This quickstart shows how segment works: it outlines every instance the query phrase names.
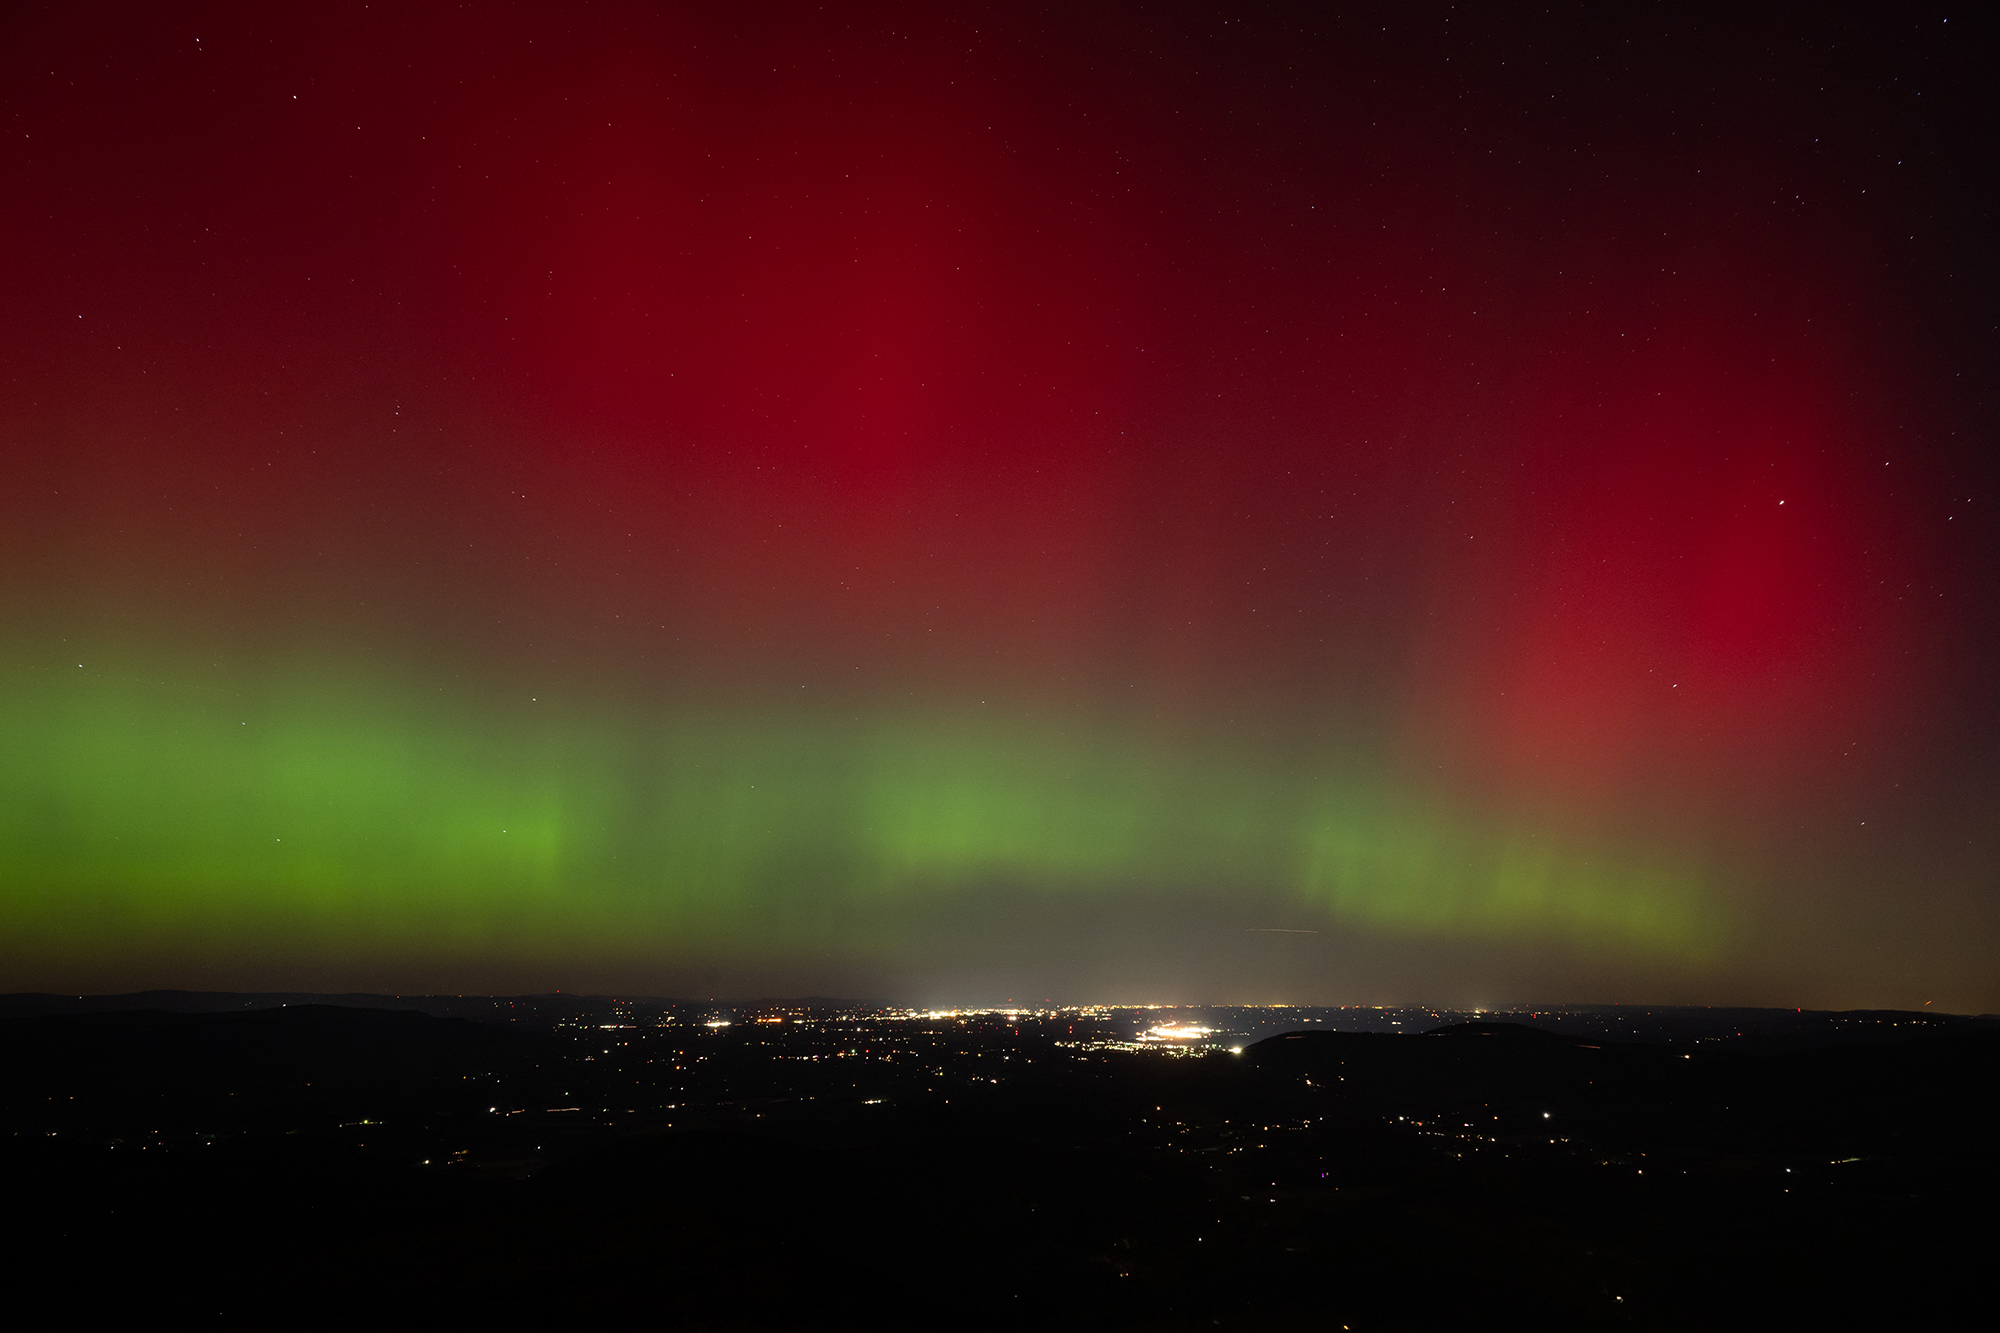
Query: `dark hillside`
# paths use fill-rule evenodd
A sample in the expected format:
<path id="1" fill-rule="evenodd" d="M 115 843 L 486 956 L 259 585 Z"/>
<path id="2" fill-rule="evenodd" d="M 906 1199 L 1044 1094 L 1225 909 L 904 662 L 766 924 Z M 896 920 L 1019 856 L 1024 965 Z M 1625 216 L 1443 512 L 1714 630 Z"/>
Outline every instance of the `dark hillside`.
<path id="1" fill-rule="evenodd" d="M 587 1321 L 694 1329 L 972 1327 L 1427 1329 L 1935 1326 L 1982 1289 L 2000 1166 L 1989 1123 L 2000 1080 L 2000 1033 L 1982 1024 L 1865 1020 L 1848 1042 L 1797 1024 L 1782 1041 L 1622 1042 L 1484 1020 L 1408 1035 L 1313 1030 L 1200 1054 L 1138 1049 L 1084 1015 L 909 1015 L 847 1010 L 688 1024 L 589 1023 L 538 1032 L 395 1011 L 310 1005 L 194 1014 L 127 1011 L 0 1022 L 0 1160 L 13 1202 L 0 1243 L 15 1305 L 36 1326 L 162 1320 L 224 1327 L 567 1326 Z"/>

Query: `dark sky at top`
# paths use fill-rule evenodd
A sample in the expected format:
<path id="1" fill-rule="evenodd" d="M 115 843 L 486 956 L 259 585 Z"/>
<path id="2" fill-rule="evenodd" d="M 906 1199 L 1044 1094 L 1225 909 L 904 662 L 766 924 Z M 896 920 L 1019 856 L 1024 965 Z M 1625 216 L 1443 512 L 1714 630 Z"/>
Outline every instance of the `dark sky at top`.
<path id="1" fill-rule="evenodd" d="M 2000 1009 L 2000 745 L 1993 27 L 1967 8 L 1236 6 L 21 5 L 0 17 L 0 989 L 258 988 L 863 994 L 928 1000 L 1685 1001 Z"/>

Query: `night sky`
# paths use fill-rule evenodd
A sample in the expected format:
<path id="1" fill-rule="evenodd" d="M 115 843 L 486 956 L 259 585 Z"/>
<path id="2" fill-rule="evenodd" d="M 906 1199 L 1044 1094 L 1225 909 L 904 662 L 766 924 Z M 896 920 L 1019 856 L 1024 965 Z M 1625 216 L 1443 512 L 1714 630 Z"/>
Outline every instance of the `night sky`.
<path id="1" fill-rule="evenodd" d="M 12 4 L 0 20 L 0 990 L 256 989 L 854 995 L 915 1001 L 1682 1002 L 2000 1010 L 2000 649 L 1995 32 L 1968 9 L 1642 5 L 1527 7 L 306 5 L 104 7 Z"/>

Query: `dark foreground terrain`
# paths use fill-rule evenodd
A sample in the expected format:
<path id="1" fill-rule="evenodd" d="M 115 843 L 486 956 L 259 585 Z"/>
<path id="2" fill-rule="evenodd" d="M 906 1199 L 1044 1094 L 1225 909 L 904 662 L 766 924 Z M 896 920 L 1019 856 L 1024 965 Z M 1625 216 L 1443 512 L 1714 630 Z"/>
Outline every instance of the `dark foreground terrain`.
<path id="1" fill-rule="evenodd" d="M 1211 1033 L 1135 1041 L 1161 1014 L 1108 1010 L 918 1014 L 810 1003 L 730 1007 L 572 999 L 284 1002 L 286 997 L 0 998 L 0 1166 L 8 1199 L 0 1250 L 13 1326 L 387 1327 L 958 1328 L 1945 1327 L 1984 1307 L 1995 1239 L 2000 1022 L 1926 1015 L 1577 1011 L 1421 1027 L 1448 1015 L 1370 1011 L 1202 1011 Z"/>

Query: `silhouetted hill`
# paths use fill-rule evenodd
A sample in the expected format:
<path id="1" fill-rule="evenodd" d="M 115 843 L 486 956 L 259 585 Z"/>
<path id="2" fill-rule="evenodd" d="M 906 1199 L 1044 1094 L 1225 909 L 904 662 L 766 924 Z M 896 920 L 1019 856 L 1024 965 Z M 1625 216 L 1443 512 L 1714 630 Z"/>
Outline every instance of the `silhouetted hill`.
<path id="1" fill-rule="evenodd" d="M 1865 1016 L 1849 1040 L 1747 1042 L 1732 1048 L 1681 1050 L 1640 1043 L 1587 1042 L 1510 1023 L 1461 1024 L 1412 1037 L 1318 1032 L 1283 1034 L 1245 1049 L 1245 1061 L 1266 1076 L 1340 1091 L 1351 1113 L 1441 1115 L 1511 1133 L 1585 1134 L 1611 1144 L 1670 1143 L 1693 1150 L 1811 1151 L 1893 1131 L 1906 1144 L 1956 1141 L 2000 1094 L 2000 1031 L 1986 1025 L 1922 1021 L 1898 1016 Z"/>
<path id="2" fill-rule="evenodd" d="M 1285 1034 L 1247 1048 L 1245 1058 L 1258 1070 L 1337 1084 L 1348 1096 L 1370 1101 L 1386 1096 L 1400 1101 L 1455 1106 L 1487 1106 L 1535 1116 L 1598 1099 L 1615 1088 L 1622 1094 L 1657 1094 L 1661 1078 L 1681 1070 L 1681 1056 L 1654 1046 L 1584 1042 L 1516 1023 L 1467 1023 L 1407 1037 L 1332 1033 Z"/>
<path id="3" fill-rule="evenodd" d="M 1575 1038 L 1566 1038 L 1544 1029 L 1518 1023 L 1493 1021 L 1495 1022 L 1468 1022 L 1443 1026 L 1419 1034 L 1432 1039 L 1497 1038 L 1518 1043 L 1523 1041 L 1545 1044 L 1552 1041 L 1574 1043 Z"/>
<path id="4" fill-rule="evenodd" d="M 126 994 L 72 996 L 35 993 L 0 995 L 0 1021 L 23 1018 L 144 1011 L 184 1014 L 214 1014 L 317 1005 L 353 1009 L 414 1011 L 442 1018 L 465 1018 L 483 1022 L 542 1028 L 606 1013 L 624 1002 L 610 998 L 559 993 L 516 996 L 452 996 L 422 995 L 208 992 L 159 990 Z M 693 1002 L 651 1000 L 644 1002 L 654 1010 Z"/>
<path id="5" fill-rule="evenodd" d="M 377 1113 L 390 1104 L 448 1105 L 478 1101 L 474 1077 L 494 1077 L 554 1056 L 546 1037 L 405 1010 L 349 1009 L 323 1005 L 299 1005 L 234 1012 L 187 1014 L 139 1009 L 0 1021 L 0 1067 L 8 1071 L 0 1114 L 73 1132 L 96 1126 L 170 1131 L 257 1127 L 274 1118 Z"/>
<path id="6" fill-rule="evenodd" d="M 633 1022 L 631 1000 L 535 1030 L 392 1009 L 299 1005 L 180 1014 L 122 1008 L 0 1022 L 0 1171 L 14 1205 L 0 1221 L 12 1301 L 27 1325 L 163 1322 L 292 1327 L 662 1325 L 687 1328 L 1306 1328 L 1935 1326 L 1975 1288 L 1995 1237 L 1989 1201 L 2000 1180 L 1989 1111 L 2000 1091 L 2000 1029 L 1931 1015 L 1728 1015 L 1690 1042 L 1609 1041 L 1572 1014 L 1564 1032 L 1487 1016 L 1403 1034 L 1310 1030 L 1196 1054 L 1133 1039 L 1156 1015 L 859 1013 L 777 1004 L 727 1023 L 708 1006 L 668 1022 Z M 1590 1013 L 1589 1024 L 1633 1028 L 1644 1015 Z"/>
<path id="7" fill-rule="evenodd" d="M 416 1011 L 359 1009 L 308 1003 L 242 1012 L 185 1014 L 150 1010 L 90 1013 L 0 1023 L 0 1050 L 19 1068 L 55 1068 L 88 1081 L 163 1077 L 198 1078 L 222 1072 L 281 1076 L 293 1070 L 330 1072 L 360 1068 L 445 1068 L 519 1049 L 521 1035 L 459 1019 L 439 1019 Z"/>

